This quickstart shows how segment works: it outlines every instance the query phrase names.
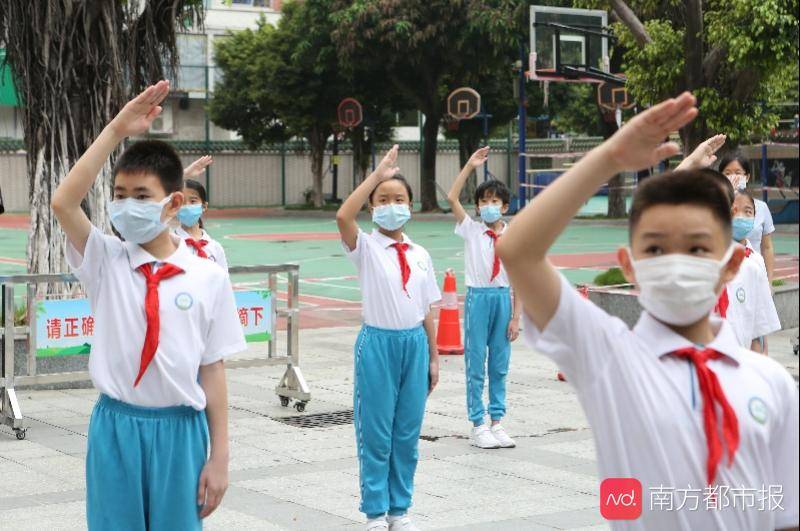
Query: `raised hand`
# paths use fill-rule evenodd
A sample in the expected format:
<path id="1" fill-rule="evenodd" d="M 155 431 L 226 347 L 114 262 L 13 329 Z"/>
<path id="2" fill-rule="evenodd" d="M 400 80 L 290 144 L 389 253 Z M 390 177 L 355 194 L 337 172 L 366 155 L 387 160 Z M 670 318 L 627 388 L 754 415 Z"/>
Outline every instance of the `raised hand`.
<path id="1" fill-rule="evenodd" d="M 467 163 L 467 165 L 474 169 L 476 169 L 480 167 L 488 160 L 488 156 L 490 148 L 488 145 L 479 149 L 473 153 Z"/>
<path id="2" fill-rule="evenodd" d="M 183 175 L 185 179 L 195 179 L 204 174 L 207 167 L 213 163 L 213 158 L 209 155 L 204 155 L 194 161 L 184 169 Z"/>
<path id="3" fill-rule="evenodd" d="M 382 182 L 391 178 L 400 171 L 396 165 L 399 149 L 399 147 L 396 143 L 386 154 L 374 172 L 378 179 Z"/>
<path id="4" fill-rule="evenodd" d="M 663 142 L 668 135 L 689 123 L 697 116 L 696 99 L 691 93 L 685 92 L 679 96 L 662 102 L 636 116 L 621 128 L 604 144 L 602 148 L 616 173 L 623 171 L 635 171 L 654 166 L 662 160 L 680 152 L 679 146 L 674 142 Z"/>
<path id="5" fill-rule="evenodd" d="M 110 125 L 119 136 L 126 137 L 142 134 L 148 130 L 152 122 L 162 111 L 160 104 L 169 93 L 169 81 L 162 80 L 155 84 L 148 87 L 136 97 L 127 103 L 112 121 Z"/>
<path id="6" fill-rule="evenodd" d="M 687 157 L 680 163 L 676 170 L 687 170 L 707 168 L 711 166 L 717 159 L 715 154 L 724 144 L 726 140 L 726 135 L 722 134 L 718 134 L 704 141 Z"/>

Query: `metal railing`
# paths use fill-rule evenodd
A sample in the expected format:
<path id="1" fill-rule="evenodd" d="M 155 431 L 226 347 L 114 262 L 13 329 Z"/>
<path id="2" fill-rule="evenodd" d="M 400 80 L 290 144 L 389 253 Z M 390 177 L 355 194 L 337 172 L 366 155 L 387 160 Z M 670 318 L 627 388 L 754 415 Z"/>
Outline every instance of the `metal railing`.
<path id="1" fill-rule="evenodd" d="M 39 374 L 37 368 L 36 292 L 42 285 L 79 282 L 72 274 L 57 274 L 31 275 L 18 275 L 0 276 L 0 294 L 2 295 L 0 333 L 2 344 L 0 351 L 0 425 L 6 425 L 15 431 L 18 439 L 25 439 L 26 424 L 14 388 L 20 386 L 64 384 L 85 382 L 90 380 L 88 370 L 78 370 Z M 309 388 L 300 369 L 299 340 L 299 266 L 295 264 L 240 266 L 229 268 L 229 274 L 267 274 L 267 284 L 271 294 L 270 299 L 271 330 L 265 358 L 235 359 L 225 361 L 226 367 L 234 369 L 278 365 L 285 365 L 286 369 L 275 391 L 283 406 L 289 406 L 290 400 L 295 399 L 295 408 L 300 412 L 304 411 L 306 403 L 311 399 Z M 25 286 L 25 305 L 27 318 L 24 324 L 17 326 L 15 322 L 16 313 L 15 290 L 17 286 Z M 15 375 L 15 344 L 17 340 L 27 341 L 25 375 Z M 280 352 L 277 334 L 279 319 L 284 319 L 286 324 L 285 352 Z M 286 286 L 286 301 L 282 304 L 278 297 L 279 276 L 285 276 Z"/>

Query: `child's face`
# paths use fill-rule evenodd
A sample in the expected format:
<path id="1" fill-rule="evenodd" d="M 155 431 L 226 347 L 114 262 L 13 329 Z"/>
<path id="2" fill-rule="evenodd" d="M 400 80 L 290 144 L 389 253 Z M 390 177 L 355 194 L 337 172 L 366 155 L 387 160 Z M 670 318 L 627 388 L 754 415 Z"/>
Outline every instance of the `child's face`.
<path id="1" fill-rule="evenodd" d="M 119 172 L 115 175 L 114 182 L 114 200 L 132 198 L 144 201 L 160 202 L 168 196 L 160 180 L 157 176 L 152 174 L 130 173 Z M 164 207 L 161 220 L 176 217 L 178 211 L 184 202 L 184 197 L 182 192 L 174 192 L 171 199 Z"/>
<path id="2" fill-rule="evenodd" d="M 478 203 L 476 207 L 477 212 L 480 213 L 480 208 L 488 205 L 497 206 L 500 210 L 503 215 L 507 212 L 509 206 L 507 203 L 503 203 L 502 199 L 494 195 L 484 194 L 484 197 L 479 198 Z"/>
<path id="3" fill-rule="evenodd" d="M 742 195 L 737 195 L 734 201 L 732 209 L 732 217 L 740 217 L 755 218 L 755 209 L 749 197 Z"/>
<path id="4" fill-rule="evenodd" d="M 728 249 L 731 239 L 731 234 L 713 214 L 710 209 L 702 206 L 686 204 L 674 205 L 661 204 L 650 207 L 643 212 L 631 235 L 630 249 L 634 260 L 642 260 L 668 254 L 683 254 L 701 258 L 721 260 Z M 744 255 L 742 249 L 737 249 L 728 263 L 722 268 L 720 285 L 732 279 L 738 271 L 739 265 Z M 624 249 L 619 249 L 618 259 L 628 282 L 636 283 L 629 255 Z"/>
<path id="5" fill-rule="evenodd" d="M 749 180 L 749 176 L 738 160 L 733 160 L 721 171 L 729 180 L 736 189 L 739 181 L 743 179 L 745 183 Z"/>
<path id="6" fill-rule="evenodd" d="M 191 188 L 185 187 L 183 190 L 183 194 L 185 198 L 185 205 L 189 205 L 202 204 L 204 213 L 207 209 L 209 205 L 205 202 L 204 202 L 197 191 Z"/>
<path id="7" fill-rule="evenodd" d="M 403 182 L 397 179 L 390 179 L 378 185 L 372 197 L 372 201 L 369 207 L 375 207 L 394 203 L 399 204 L 406 204 L 411 207 L 409 196 L 405 186 Z"/>

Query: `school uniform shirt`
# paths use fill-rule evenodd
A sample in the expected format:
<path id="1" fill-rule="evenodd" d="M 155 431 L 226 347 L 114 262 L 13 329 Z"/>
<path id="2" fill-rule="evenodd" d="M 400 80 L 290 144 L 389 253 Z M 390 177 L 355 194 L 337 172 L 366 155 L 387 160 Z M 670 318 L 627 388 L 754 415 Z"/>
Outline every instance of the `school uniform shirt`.
<path id="1" fill-rule="evenodd" d="M 753 250 L 751 246 L 747 244 L 750 254 L 743 261 L 737 274 L 725 287 L 728 303 L 724 318 L 730 323 L 740 345 L 749 349 L 753 340 L 780 330 L 781 326 L 775 305 L 763 258 Z"/>
<path id="2" fill-rule="evenodd" d="M 208 256 L 208 259 L 219 264 L 226 272 L 228 269 L 228 265 L 226 256 L 222 245 L 217 241 L 210 237 L 208 233 L 205 230 L 201 229 L 202 235 L 200 239 L 208 241 L 207 245 L 203 247 L 204 250 Z M 175 230 L 175 234 L 179 236 L 185 242 L 186 237 L 194 239 L 181 225 Z M 197 254 L 196 250 L 192 247 L 188 247 L 193 254 Z"/>
<path id="3" fill-rule="evenodd" d="M 768 530 L 798 526 L 798 388 L 789 373 L 776 361 L 740 347 L 728 322 L 712 318 L 716 338 L 707 346 L 723 354 L 720 358 L 708 361 L 737 416 L 740 442 L 731 468 L 726 451 L 719 463 L 714 486 L 763 490 L 780 485 L 782 510 L 759 511 L 757 506 L 742 510 L 743 499 L 733 508 L 730 491 L 718 490 L 717 496 L 728 496 L 728 508 L 706 510 L 707 462 L 708 453 L 703 421 L 703 404 L 693 363 L 669 354 L 693 344 L 644 311 L 632 331 L 619 319 L 611 316 L 581 296 L 562 275 L 558 309 L 544 329 L 540 331 L 525 315 L 523 327 L 526 343 L 552 359 L 574 387 L 596 441 L 599 483 L 607 478 L 636 478 L 641 482 L 643 510 L 638 520 L 609 522 L 614 529 L 658 531 L 735 530 Z M 652 501 L 657 490 L 675 497 L 672 511 Z M 677 511 L 682 500 L 679 489 L 696 489 L 689 493 L 689 506 Z M 696 504 L 691 497 L 699 498 L 699 508 L 690 511 Z"/>
<path id="4" fill-rule="evenodd" d="M 427 251 L 404 234 L 402 242 L 410 245 L 405 255 L 411 272 L 404 291 L 397 249 L 391 246 L 397 242 L 375 229 L 369 234 L 359 230 L 355 249 L 351 250 L 343 243 L 346 254 L 357 268 L 362 298 L 362 315 L 364 323 L 370 326 L 387 329 L 409 329 L 420 325 L 429 311 L 431 304 L 441 299 L 441 294 L 437 284 L 431 258 Z"/>
<path id="5" fill-rule="evenodd" d="M 159 261 L 138 245 L 103 233 L 93 226 L 82 257 L 70 243 L 66 254 L 68 262 L 86 289 L 95 322 L 89 365 L 89 371 L 96 390 L 118 400 L 143 407 L 164 407 L 184 405 L 200 410 L 206 407 L 206 397 L 198 381 L 198 368 L 247 349 L 228 275 L 212 261 L 196 257 L 178 237 L 172 237 L 178 245 L 177 250 L 165 261 L 182 269 L 184 273 L 162 280 L 158 288 L 160 325 L 159 344 L 154 357 L 138 385 L 134 387 L 139 368 L 147 324 L 145 310 L 146 281 L 144 275 L 136 269 L 142 265 Z"/>
<path id="6" fill-rule="evenodd" d="M 761 244 L 763 236 L 772 234 L 775 230 L 772 216 L 768 206 L 764 201 L 758 199 L 754 199 L 755 207 L 755 216 L 754 227 L 752 231 L 746 235 L 747 239 L 751 242 L 757 253 L 761 254 Z"/>
<path id="7" fill-rule="evenodd" d="M 491 281 L 495 253 L 494 240 L 485 233 L 489 228 L 485 223 L 474 220 L 469 216 L 465 216 L 463 220 L 455 226 L 455 234 L 461 237 L 465 243 L 465 282 L 468 287 L 509 287 L 509 280 L 501 261 L 499 274 Z M 502 227 L 498 236 L 504 233 L 507 227 L 506 223 L 502 221 Z"/>

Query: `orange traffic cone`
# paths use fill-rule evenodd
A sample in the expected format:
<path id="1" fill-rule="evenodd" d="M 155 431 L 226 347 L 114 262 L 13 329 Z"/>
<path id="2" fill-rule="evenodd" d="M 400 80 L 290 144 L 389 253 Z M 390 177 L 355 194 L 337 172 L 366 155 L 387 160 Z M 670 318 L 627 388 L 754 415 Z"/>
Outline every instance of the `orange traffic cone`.
<path id="1" fill-rule="evenodd" d="M 442 304 L 440 308 L 437 336 L 437 347 L 439 354 L 453 354 L 462 355 L 464 352 L 461 336 L 456 285 L 456 279 L 452 269 L 447 269 L 445 274 Z"/>

